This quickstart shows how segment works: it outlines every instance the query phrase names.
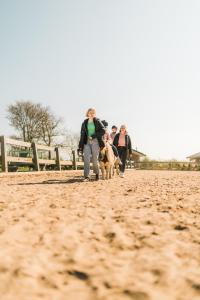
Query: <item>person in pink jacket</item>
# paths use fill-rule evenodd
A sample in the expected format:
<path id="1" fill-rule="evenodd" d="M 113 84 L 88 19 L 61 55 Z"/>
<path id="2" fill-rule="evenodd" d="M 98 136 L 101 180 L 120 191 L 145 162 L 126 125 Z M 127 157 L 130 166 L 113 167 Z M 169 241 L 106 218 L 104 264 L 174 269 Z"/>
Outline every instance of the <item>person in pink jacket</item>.
<path id="1" fill-rule="evenodd" d="M 122 164 L 120 167 L 120 177 L 124 178 L 124 174 L 126 162 L 127 156 L 131 154 L 132 152 L 132 148 L 131 139 L 128 133 L 126 125 L 121 125 L 119 133 L 117 133 L 114 139 L 113 143 L 117 148 L 119 155 L 120 158 L 122 162 Z"/>

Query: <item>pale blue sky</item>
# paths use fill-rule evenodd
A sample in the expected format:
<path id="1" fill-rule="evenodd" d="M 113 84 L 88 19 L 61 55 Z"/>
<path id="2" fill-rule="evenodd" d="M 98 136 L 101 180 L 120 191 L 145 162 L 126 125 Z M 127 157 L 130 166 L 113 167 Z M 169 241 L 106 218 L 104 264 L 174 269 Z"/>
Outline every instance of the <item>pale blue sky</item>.
<path id="1" fill-rule="evenodd" d="M 127 124 L 134 146 L 152 158 L 169 159 L 174 158 L 182 160 L 188 155 L 200 151 L 200 144 L 198 138 L 200 103 L 200 1 L 193 0 L 71 0 L 0 0 L 0 134 L 8 135 L 14 133 L 6 118 L 6 107 L 17 100 L 30 100 L 50 106 L 55 113 L 64 118 L 66 127 L 78 133 L 87 108 L 95 107 L 100 118 L 108 121 L 110 126 L 114 124 L 119 125 L 123 123 Z"/>

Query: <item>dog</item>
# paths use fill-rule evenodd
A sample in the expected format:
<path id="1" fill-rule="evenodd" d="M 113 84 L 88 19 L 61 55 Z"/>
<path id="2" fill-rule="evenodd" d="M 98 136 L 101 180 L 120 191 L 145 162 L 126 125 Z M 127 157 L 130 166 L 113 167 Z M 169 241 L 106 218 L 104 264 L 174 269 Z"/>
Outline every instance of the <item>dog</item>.
<path id="1" fill-rule="evenodd" d="M 119 165 L 123 164 L 122 163 L 119 157 L 115 157 L 114 165 L 113 172 L 113 177 L 115 173 L 115 169 L 116 170 L 116 174 L 119 175 L 120 174 Z"/>
<path id="2" fill-rule="evenodd" d="M 102 174 L 102 179 L 105 179 L 106 176 L 106 179 L 111 179 L 114 174 L 114 167 L 116 159 L 113 152 L 112 147 L 109 143 L 110 142 L 105 142 L 105 146 L 100 149 L 100 167 Z"/>

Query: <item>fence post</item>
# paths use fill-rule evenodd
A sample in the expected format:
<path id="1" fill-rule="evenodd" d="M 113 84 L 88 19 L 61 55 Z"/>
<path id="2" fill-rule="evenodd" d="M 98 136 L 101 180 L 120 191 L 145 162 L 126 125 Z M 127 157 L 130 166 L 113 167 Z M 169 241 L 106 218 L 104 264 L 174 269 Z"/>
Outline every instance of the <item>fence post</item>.
<path id="1" fill-rule="evenodd" d="M 39 171 L 39 163 L 38 159 L 37 146 L 35 142 L 34 141 L 31 145 L 31 146 L 33 150 L 33 162 L 35 171 Z"/>
<path id="2" fill-rule="evenodd" d="M 58 147 L 55 148 L 56 154 L 56 167 L 60 172 L 61 170 L 60 155 L 59 148 Z"/>
<path id="3" fill-rule="evenodd" d="M 78 170 L 77 169 L 76 157 L 75 150 L 72 150 L 72 158 L 73 156 L 72 162 L 72 166 L 74 170 Z"/>
<path id="4" fill-rule="evenodd" d="M 5 136 L 1 136 L 0 138 L 1 146 L 1 155 L 2 171 L 4 172 L 8 172 L 7 154 L 6 147 L 6 138 Z"/>

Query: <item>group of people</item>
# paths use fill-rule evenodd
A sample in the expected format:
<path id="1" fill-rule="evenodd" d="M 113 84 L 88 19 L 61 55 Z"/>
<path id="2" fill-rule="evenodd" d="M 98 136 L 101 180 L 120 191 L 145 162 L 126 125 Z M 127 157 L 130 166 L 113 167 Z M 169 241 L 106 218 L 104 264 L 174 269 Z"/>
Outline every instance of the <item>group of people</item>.
<path id="1" fill-rule="evenodd" d="M 92 156 L 93 171 L 95 174 L 95 179 L 99 181 L 99 156 L 100 148 L 105 147 L 105 142 L 109 142 L 112 146 L 113 151 L 115 156 L 119 158 L 120 164 L 119 166 L 120 170 L 120 177 L 124 177 L 125 166 L 128 153 L 131 154 L 132 151 L 131 140 L 130 136 L 128 134 L 127 129 L 125 125 L 121 125 L 119 132 L 117 127 L 113 124 L 111 133 L 110 135 L 107 128 L 109 124 L 104 120 L 102 121 L 96 117 L 96 110 L 93 108 L 89 108 L 86 113 L 86 118 L 82 124 L 78 152 L 82 152 L 84 157 L 84 181 L 90 181 L 90 161 Z"/>

